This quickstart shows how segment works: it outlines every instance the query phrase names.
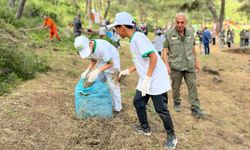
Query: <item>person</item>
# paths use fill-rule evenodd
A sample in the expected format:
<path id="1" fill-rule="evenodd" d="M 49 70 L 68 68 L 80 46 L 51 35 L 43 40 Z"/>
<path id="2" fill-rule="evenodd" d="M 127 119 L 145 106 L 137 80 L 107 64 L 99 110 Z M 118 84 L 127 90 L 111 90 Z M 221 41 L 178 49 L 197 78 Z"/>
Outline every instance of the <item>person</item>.
<path id="1" fill-rule="evenodd" d="M 216 45 L 216 31 L 214 31 L 216 30 L 212 31 L 212 44 L 215 45 Z"/>
<path id="2" fill-rule="evenodd" d="M 250 31 L 248 30 L 246 30 L 245 33 L 245 44 L 243 45 L 248 46 L 249 44 Z"/>
<path id="3" fill-rule="evenodd" d="M 244 46 L 245 44 L 245 38 L 244 40 L 245 34 L 245 30 L 243 30 L 245 29 L 241 30 L 240 35 L 240 47 Z"/>
<path id="4" fill-rule="evenodd" d="M 58 34 L 57 27 L 53 20 L 49 17 L 46 15 L 43 16 L 44 19 L 43 24 L 38 28 L 40 29 L 44 29 L 49 28 L 50 30 L 50 42 L 51 40 L 52 42 L 55 35 L 58 41 L 59 41 L 61 40 Z"/>
<path id="5" fill-rule="evenodd" d="M 171 69 L 172 88 L 174 105 L 174 109 L 177 113 L 181 111 L 180 87 L 182 82 L 183 76 L 188 87 L 189 99 L 191 106 L 191 111 L 193 116 L 198 117 L 202 117 L 204 114 L 200 107 L 200 102 L 198 98 L 198 95 L 196 81 L 196 72 L 198 73 L 200 69 L 197 59 L 195 48 L 195 40 L 194 35 L 192 31 L 186 27 L 187 20 L 187 16 L 183 13 L 178 13 L 175 18 L 175 27 L 168 31 L 166 40 L 165 40 L 163 52 L 163 59 L 167 66 L 169 65 Z"/>
<path id="6" fill-rule="evenodd" d="M 86 77 L 90 83 L 91 82 L 92 82 L 96 79 L 103 81 L 107 80 L 113 100 L 113 107 L 115 115 L 116 115 L 120 112 L 122 108 L 121 97 L 120 88 L 119 84 L 115 82 L 113 78 L 113 74 L 120 70 L 120 61 L 119 54 L 116 48 L 111 44 L 105 40 L 99 39 L 89 40 L 87 37 L 83 36 L 79 36 L 75 39 L 74 44 L 74 46 L 78 51 L 82 59 L 86 59 L 87 58 L 91 59 L 90 63 L 87 69 L 82 73 L 81 77 L 85 79 Z M 91 72 L 89 71 L 94 70 Z"/>
<path id="7" fill-rule="evenodd" d="M 75 37 L 80 36 L 83 30 L 82 27 L 81 19 L 81 15 L 79 14 L 78 13 L 74 19 L 74 35 Z"/>
<path id="8" fill-rule="evenodd" d="M 173 125 L 171 117 L 169 112 L 167 108 L 167 102 L 168 98 L 166 92 L 170 90 L 170 80 L 168 75 L 167 70 L 162 60 L 151 42 L 146 36 L 146 35 L 140 32 L 136 32 L 134 27 L 133 20 L 132 16 L 126 12 L 121 12 L 116 15 L 115 20 L 113 24 L 115 27 L 117 33 L 123 38 L 127 37 L 130 38 L 129 44 L 131 53 L 133 57 L 134 66 L 129 67 L 129 68 L 122 71 L 119 76 L 128 75 L 136 70 L 139 75 L 139 81 L 137 85 L 136 92 L 133 101 L 140 124 L 141 125 L 135 126 L 135 130 L 139 133 L 146 135 L 150 135 L 151 131 L 148 120 L 146 106 L 150 98 L 152 98 L 153 104 L 156 111 L 159 115 L 163 122 L 167 135 L 167 139 L 165 145 L 166 148 L 174 149 L 177 143 L 177 139 L 175 134 Z"/>
<path id="9" fill-rule="evenodd" d="M 229 28 L 227 32 L 227 38 L 226 36 L 228 48 L 230 48 L 232 43 L 233 38 L 232 37 L 232 32 Z"/>
<path id="10" fill-rule="evenodd" d="M 204 31 L 202 37 L 202 41 L 204 45 L 205 53 L 205 55 L 209 55 L 210 53 L 210 46 L 209 45 L 211 37 L 211 33 L 210 32 L 207 28 L 206 26 L 204 29 Z"/>
<path id="11" fill-rule="evenodd" d="M 219 43 L 219 47 L 222 48 L 224 47 L 225 41 L 225 30 L 221 30 L 219 34 L 219 41 L 220 39 Z"/>
<path id="12" fill-rule="evenodd" d="M 161 53 L 163 49 L 163 44 L 165 40 L 165 38 L 162 34 L 162 32 L 159 28 L 156 32 L 156 35 L 153 41 L 152 42 L 154 45 L 156 49 L 160 56 L 161 56 Z"/>
<path id="13" fill-rule="evenodd" d="M 102 38 L 106 36 L 106 29 L 105 25 L 101 25 L 99 28 L 99 36 Z"/>
<path id="14" fill-rule="evenodd" d="M 198 35 L 199 40 L 199 44 L 200 54 L 204 54 L 203 46 L 202 39 L 203 31 L 202 30 L 198 30 L 196 33 L 197 37 Z"/>

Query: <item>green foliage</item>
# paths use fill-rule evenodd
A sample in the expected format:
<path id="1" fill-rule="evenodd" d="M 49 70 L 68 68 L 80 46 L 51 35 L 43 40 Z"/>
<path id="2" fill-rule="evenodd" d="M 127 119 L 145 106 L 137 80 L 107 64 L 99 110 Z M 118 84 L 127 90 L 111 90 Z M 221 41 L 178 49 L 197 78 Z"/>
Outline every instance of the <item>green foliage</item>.
<path id="1" fill-rule="evenodd" d="M 0 32 L 0 41 L 4 41 L 0 43 L 0 96 L 1 94 L 10 92 L 20 81 L 27 80 L 33 78 L 37 72 L 43 72 L 48 70 L 49 68 L 47 62 L 47 58 L 42 56 L 39 56 L 34 53 L 29 46 L 30 43 L 26 36 L 21 33 L 17 31 L 15 27 L 9 24 L 5 23 L 3 19 L 1 19 L 0 22 L 1 29 Z"/>
<path id="2" fill-rule="evenodd" d="M 13 72 L 14 73 L 11 73 L 7 76 L 2 76 L 1 74 L 0 81 L 0 95 L 2 95 L 6 93 L 10 93 L 12 89 L 16 87 L 21 81 L 19 77 Z"/>
<path id="3" fill-rule="evenodd" d="M 118 44 L 117 43 L 113 41 L 109 38 L 105 36 L 104 37 L 100 37 L 99 34 L 90 34 L 92 35 L 87 35 L 89 39 L 103 39 L 107 41 L 113 45 L 114 47 L 118 47 Z"/>

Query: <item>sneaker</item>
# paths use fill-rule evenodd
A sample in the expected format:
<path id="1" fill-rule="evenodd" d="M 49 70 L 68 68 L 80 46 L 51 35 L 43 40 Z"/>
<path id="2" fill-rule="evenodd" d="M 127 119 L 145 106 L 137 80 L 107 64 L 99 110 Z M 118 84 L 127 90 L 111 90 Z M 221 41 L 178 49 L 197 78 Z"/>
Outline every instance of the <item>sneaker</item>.
<path id="1" fill-rule="evenodd" d="M 113 117 L 117 117 L 120 113 L 120 111 L 117 111 L 113 110 Z"/>
<path id="2" fill-rule="evenodd" d="M 174 110 L 177 112 L 181 112 L 181 106 L 176 104 L 174 106 Z"/>
<path id="3" fill-rule="evenodd" d="M 173 135 L 168 135 L 167 138 L 166 142 L 164 146 L 166 149 L 175 149 L 175 148 L 177 144 L 177 139 L 175 134 L 171 134 Z"/>
<path id="4" fill-rule="evenodd" d="M 205 115 L 203 111 L 199 108 L 194 108 L 190 111 L 192 111 L 192 115 L 196 117 L 203 117 Z"/>
<path id="5" fill-rule="evenodd" d="M 140 134 L 149 135 L 147 136 L 151 135 L 151 129 L 149 128 L 145 129 L 138 125 L 135 125 L 134 127 L 136 131 Z"/>

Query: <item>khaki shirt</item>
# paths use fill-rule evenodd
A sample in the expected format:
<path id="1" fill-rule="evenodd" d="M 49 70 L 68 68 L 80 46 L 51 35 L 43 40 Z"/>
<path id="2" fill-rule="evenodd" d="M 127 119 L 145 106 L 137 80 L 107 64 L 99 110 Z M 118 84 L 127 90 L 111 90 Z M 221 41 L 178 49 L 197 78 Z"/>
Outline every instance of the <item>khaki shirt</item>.
<path id="1" fill-rule="evenodd" d="M 193 31 L 189 29 L 185 28 L 185 30 L 184 37 L 181 37 L 174 27 L 167 32 L 167 37 L 165 41 L 164 46 L 166 48 L 168 48 L 169 52 L 168 60 L 171 68 L 176 70 L 183 71 L 195 71 L 195 66 L 194 68 L 195 62 L 195 57 L 194 59 L 193 49 L 195 44 L 195 40 Z"/>

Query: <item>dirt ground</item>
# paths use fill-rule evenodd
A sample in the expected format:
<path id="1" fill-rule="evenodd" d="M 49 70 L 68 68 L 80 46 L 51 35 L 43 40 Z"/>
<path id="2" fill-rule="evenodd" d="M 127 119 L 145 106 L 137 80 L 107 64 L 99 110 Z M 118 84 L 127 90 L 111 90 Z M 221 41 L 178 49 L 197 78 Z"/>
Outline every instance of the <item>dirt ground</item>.
<path id="1" fill-rule="evenodd" d="M 79 57 L 73 52 L 46 50 L 40 49 L 36 53 L 47 53 L 52 70 L 45 74 L 38 75 L 35 79 L 25 82 L 20 86 L 11 94 L 0 97 L 0 150 L 7 150 L 106 150 L 110 149 L 129 150 L 162 150 L 166 137 L 162 123 L 150 102 L 148 108 L 148 115 L 152 132 L 151 136 L 144 136 L 136 133 L 131 126 L 138 123 L 132 101 L 138 76 L 136 72 L 126 79 L 126 85 L 122 85 L 122 94 L 123 112 L 116 117 L 111 119 L 104 119 L 92 118 L 85 120 L 79 120 L 75 119 L 74 108 L 74 88 L 83 69 L 87 63 L 82 64 Z M 212 46 L 212 52 L 210 56 L 205 56 L 198 54 L 201 66 L 208 66 L 219 70 L 220 77 L 224 82 L 216 82 L 215 76 L 201 71 L 197 76 L 199 96 L 202 108 L 207 114 L 203 119 L 197 119 L 191 116 L 189 108 L 188 95 L 186 86 L 184 80 L 181 88 L 182 106 L 182 110 L 179 114 L 173 111 L 173 105 L 170 91 L 169 93 L 169 109 L 171 113 L 175 128 L 178 140 L 177 150 L 250 150 L 250 54 L 242 54 L 223 52 Z M 127 47 L 120 49 L 123 69 L 130 65 L 131 61 Z"/>

